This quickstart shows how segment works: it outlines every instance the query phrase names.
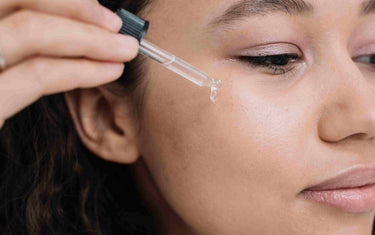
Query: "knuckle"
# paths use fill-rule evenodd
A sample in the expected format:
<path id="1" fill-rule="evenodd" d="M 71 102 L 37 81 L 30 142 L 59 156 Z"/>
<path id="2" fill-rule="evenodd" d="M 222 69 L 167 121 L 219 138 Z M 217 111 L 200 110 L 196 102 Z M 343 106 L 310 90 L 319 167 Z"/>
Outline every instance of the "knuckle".
<path id="1" fill-rule="evenodd" d="M 98 2 L 90 0 L 80 0 L 82 1 L 77 1 L 77 5 L 74 5 L 76 6 L 72 8 L 71 16 L 78 19 L 82 18 L 87 20 L 89 22 L 94 21 L 92 20 L 102 16 L 102 12 L 100 9 L 101 6 L 98 3 Z"/>
<path id="2" fill-rule="evenodd" d="M 27 69 L 33 72 L 34 73 L 45 73 L 48 66 L 48 64 L 47 59 L 39 57 L 35 57 L 35 58 L 30 59 L 26 64 Z"/>
<path id="3" fill-rule="evenodd" d="M 94 51 L 98 50 L 99 44 L 97 44 L 93 41 L 95 40 L 91 41 L 87 43 L 86 43 L 82 49 L 83 54 L 87 55 L 92 54 L 93 54 Z"/>
<path id="4" fill-rule="evenodd" d="M 95 26 L 88 24 L 83 24 L 82 26 L 82 30 L 89 35 L 93 36 L 94 35 L 98 35 L 99 29 Z"/>
<path id="5" fill-rule="evenodd" d="M 12 15 L 11 20 L 12 26 L 18 29 L 25 27 L 26 24 L 33 23 L 34 21 L 35 15 L 31 10 L 23 9 L 22 9 Z"/>
<path id="6" fill-rule="evenodd" d="M 97 0 L 86 0 L 81 2 L 86 2 L 85 4 L 88 9 L 87 14 L 88 12 L 89 16 L 97 18 L 99 17 L 103 17 L 104 15 L 103 8 L 102 4 L 101 6 Z"/>
<path id="7" fill-rule="evenodd" d="M 38 24 L 38 20 L 36 15 L 37 14 L 29 10 L 23 9 L 25 10 L 21 10 L 13 15 L 10 22 L 11 26 L 12 29 L 18 32 L 22 32 L 26 35 L 32 34 L 36 32 L 36 28 Z"/>
<path id="8" fill-rule="evenodd" d="M 80 59 L 76 59 L 75 62 L 77 67 L 82 69 L 83 70 L 88 72 L 94 69 L 98 62 L 91 61 L 84 58 Z"/>
<path id="9" fill-rule="evenodd" d="M 100 31 L 100 29 L 99 29 L 94 26 L 88 24 L 84 24 L 82 30 L 86 36 L 85 35 L 86 38 L 84 40 L 84 45 L 82 49 L 85 54 L 92 54 L 92 52 L 98 50 L 98 46 L 99 47 L 103 45 L 103 37 L 105 37 L 108 35 L 104 32 Z"/>
<path id="10" fill-rule="evenodd" d="M 55 66 L 53 60 L 46 58 L 40 57 L 36 57 L 29 60 L 25 63 L 25 68 L 28 73 L 33 75 L 32 76 L 35 83 L 36 82 L 39 87 L 43 89 L 45 88 L 49 74 L 50 68 L 52 68 Z"/>

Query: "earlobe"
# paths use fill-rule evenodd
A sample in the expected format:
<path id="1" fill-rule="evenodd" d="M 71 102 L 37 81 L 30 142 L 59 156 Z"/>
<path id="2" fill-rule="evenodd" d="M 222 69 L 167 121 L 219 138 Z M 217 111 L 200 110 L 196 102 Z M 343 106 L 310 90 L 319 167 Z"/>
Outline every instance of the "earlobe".
<path id="1" fill-rule="evenodd" d="M 136 138 L 136 120 L 133 116 L 132 106 L 126 102 L 113 102 L 115 97 L 103 89 L 93 88 L 88 89 L 79 89 L 71 91 L 65 93 L 65 100 L 79 136 L 84 145 L 92 152 L 105 160 L 119 163 L 128 164 L 135 162 L 139 158 L 139 153 Z"/>

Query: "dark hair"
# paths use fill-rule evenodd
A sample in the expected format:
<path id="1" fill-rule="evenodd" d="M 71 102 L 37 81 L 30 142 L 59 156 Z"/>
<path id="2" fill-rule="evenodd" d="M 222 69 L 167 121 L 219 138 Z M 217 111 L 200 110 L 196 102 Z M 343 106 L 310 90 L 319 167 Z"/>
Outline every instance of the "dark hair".
<path id="1" fill-rule="evenodd" d="M 63 93 L 43 97 L 5 122 L 0 132 L 0 234 L 158 234 L 154 220 L 141 201 L 133 181 L 130 171 L 130 166 L 112 163 L 103 160 L 92 153 L 82 143 L 78 135 L 64 99 Z M 143 67 L 141 58 L 137 58 L 131 62 L 126 64 L 126 69 L 120 78 L 114 82 L 106 86 L 112 92 L 122 96 L 130 96 L 139 108 L 142 102 Z M 121 7 L 138 14 L 150 2 L 147 0 L 98 0 L 101 4 L 114 11 Z"/>

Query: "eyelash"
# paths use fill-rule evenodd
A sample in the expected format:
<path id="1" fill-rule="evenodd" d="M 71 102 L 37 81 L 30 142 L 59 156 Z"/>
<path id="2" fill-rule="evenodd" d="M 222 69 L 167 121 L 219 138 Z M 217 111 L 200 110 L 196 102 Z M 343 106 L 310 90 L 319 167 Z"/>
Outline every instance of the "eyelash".
<path id="1" fill-rule="evenodd" d="M 302 58 L 295 54 L 276 54 L 278 55 L 255 56 L 240 56 L 239 59 L 244 62 L 247 63 L 253 67 L 262 67 L 267 69 L 270 74 L 275 75 L 282 75 L 288 73 L 294 69 L 295 65 L 287 65 L 290 63 L 294 63 L 298 62 Z M 363 63 L 368 63 L 375 68 L 375 54 L 368 55 L 360 56 L 353 59 Z"/>
<path id="2" fill-rule="evenodd" d="M 262 67 L 267 69 L 270 74 L 274 75 L 280 75 L 285 74 L 293 70 L 295 66 L 294 65 L 290 65 L 290 63 L 294 63 L 299 61 L 302 58 L 295 54 L 280 54 L 276 55 L 256 56 L 240 56 L 239 59 L 244 62 L 247 63 L 253 67 Z"/>

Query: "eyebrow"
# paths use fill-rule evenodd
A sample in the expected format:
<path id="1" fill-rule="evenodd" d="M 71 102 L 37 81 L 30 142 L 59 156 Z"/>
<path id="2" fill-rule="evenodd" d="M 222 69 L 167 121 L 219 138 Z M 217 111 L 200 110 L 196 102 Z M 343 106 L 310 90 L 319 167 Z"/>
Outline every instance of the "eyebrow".
<path id="1" fill-rule="evenodd" d="M 242 18 L 254 16 L 264 16 L 272 13 L 279 12 L 292 15 L 301 14 L 313 11 L 313 6 L 310 4 L 302 0 L 240 0 L 240 1 L 231 6 L 225 11 L 223 15 L 214 18 L 209 24 L 210 26 L 225 25 L 233 23 L 235 21 L 241 20 Z"/>
<path id="2" fill-rule="evenodd" d="M 227 9 L 223 14 L 215 18 L 207 25 L 216 27 L 223 25 L 229 25 L 244 18 L 252 17 L 257 16 L 265 16 L 270 14 L 279 12 L 290 15 L 300 15 L 309 14 L 313 13 L 314 9 L 312 4 L 303 0 L 241 0 L 234 4 Z M 368 0 L 363 2 L 361 6 L 360 15 L 366 15 L 371 13 L 375 11 L 375 0 Z"/>

